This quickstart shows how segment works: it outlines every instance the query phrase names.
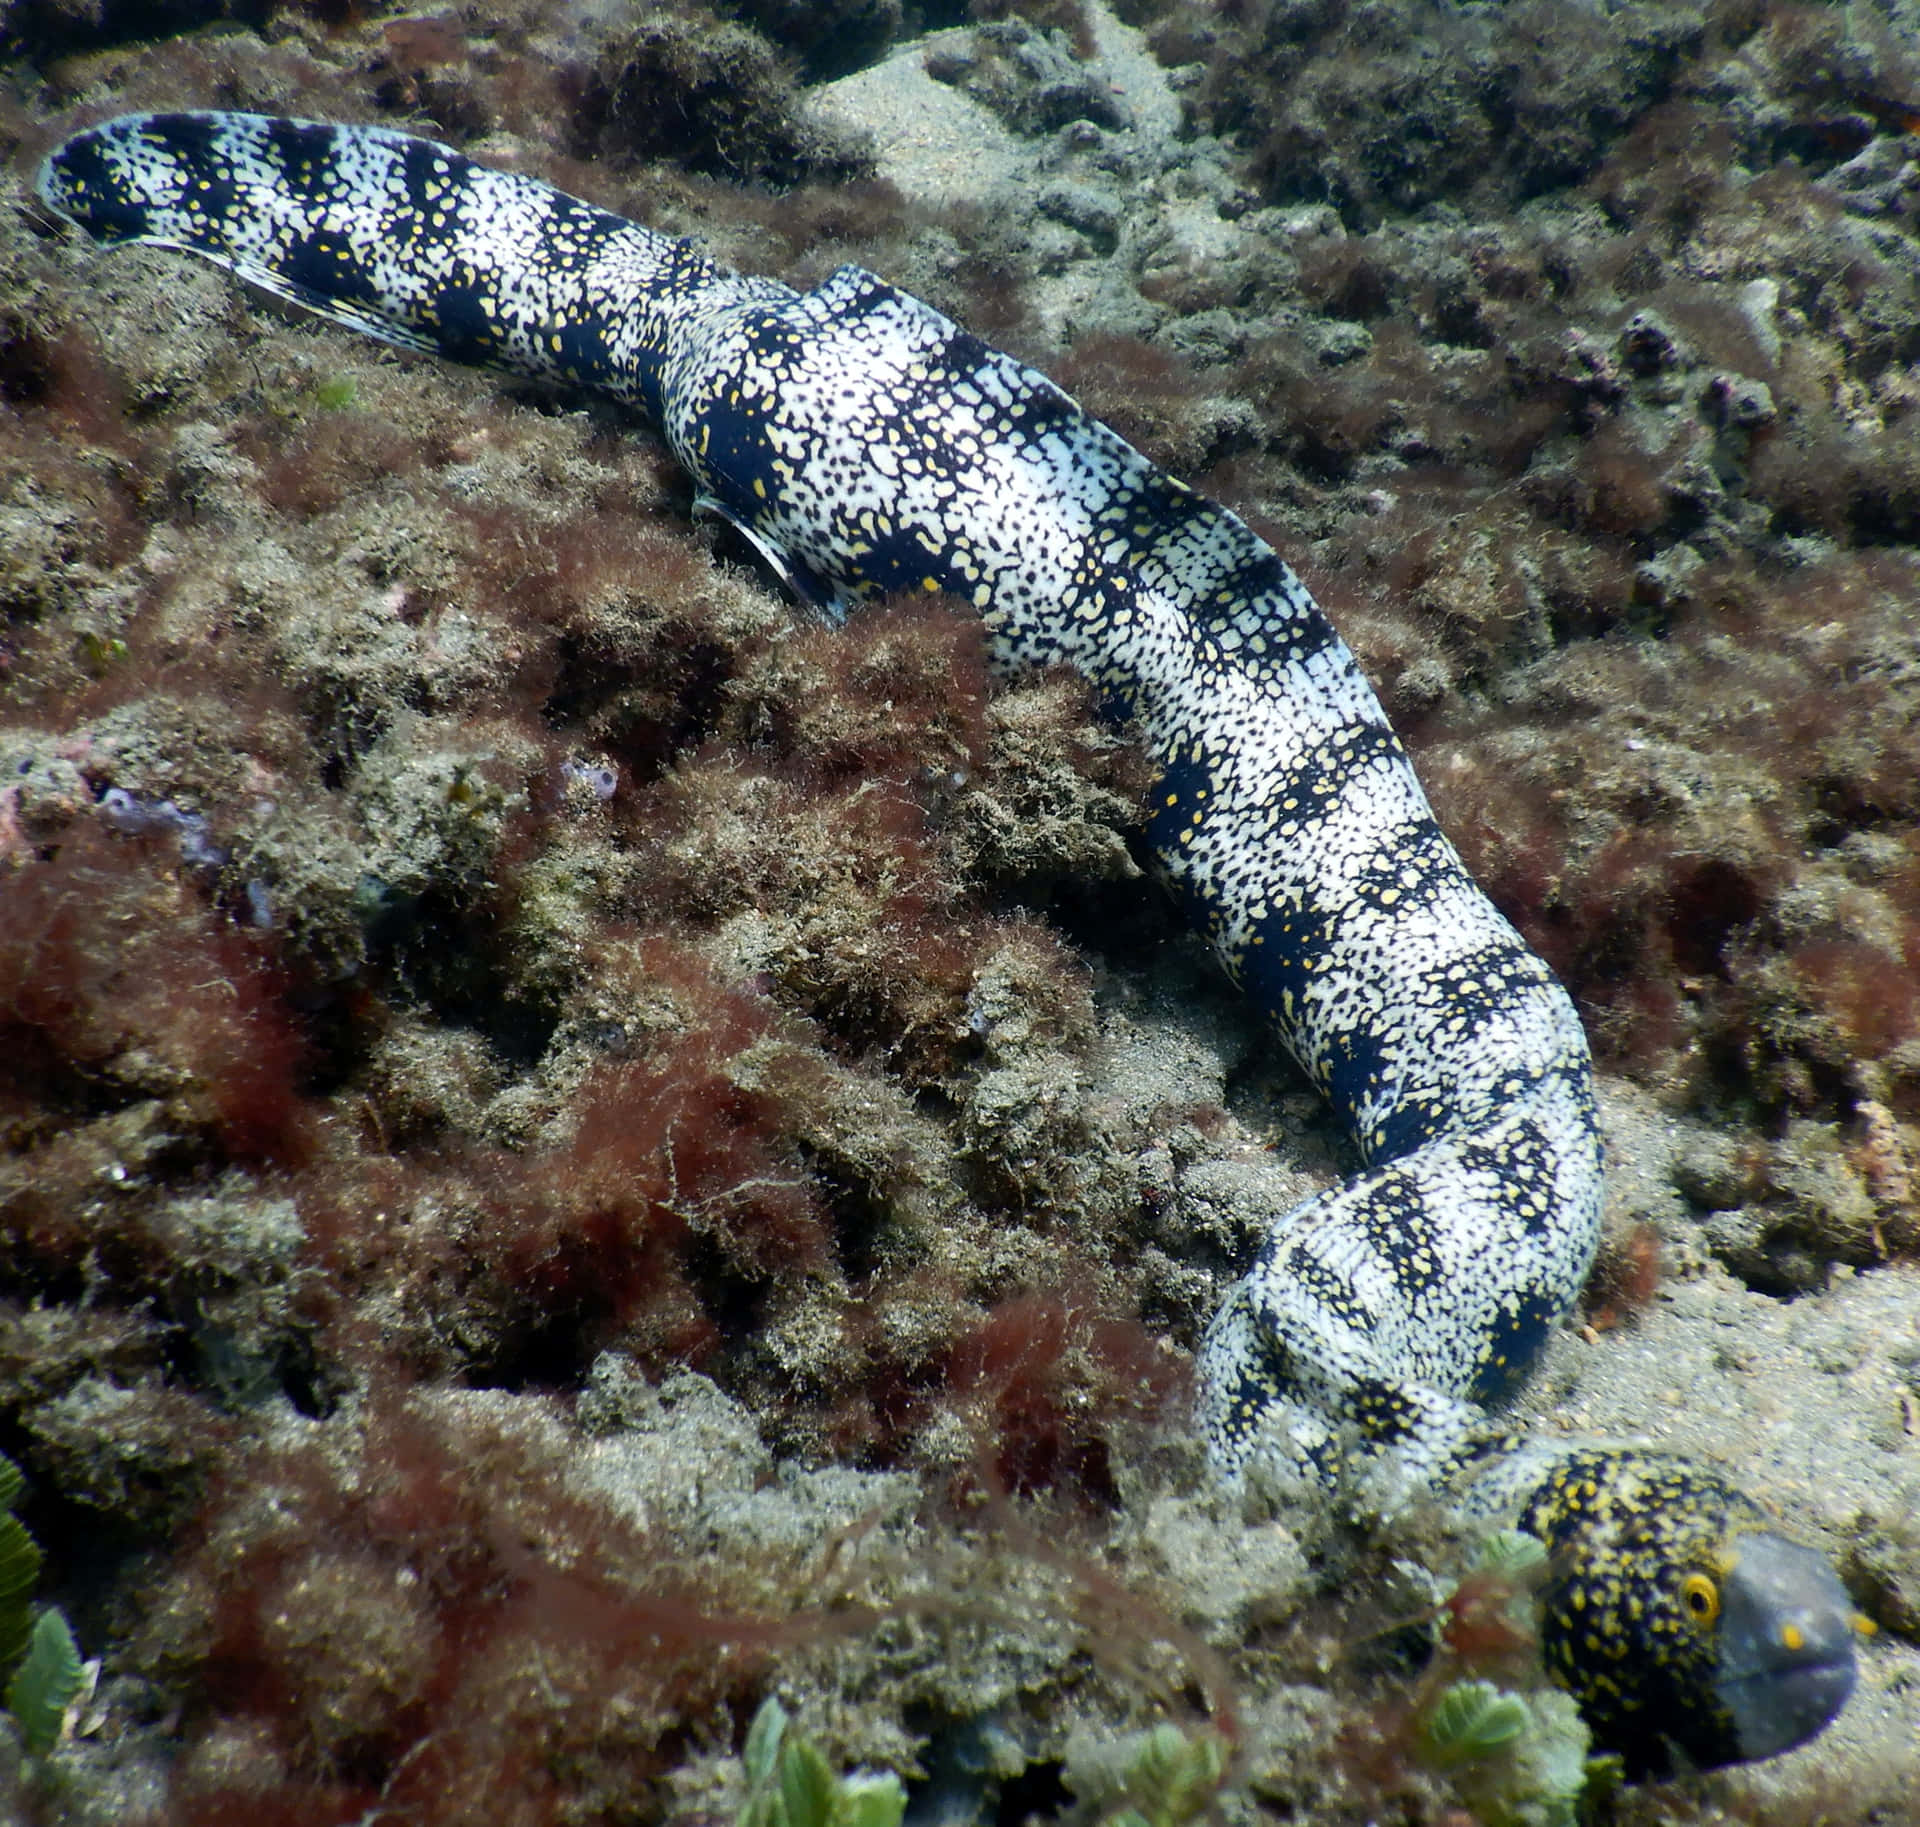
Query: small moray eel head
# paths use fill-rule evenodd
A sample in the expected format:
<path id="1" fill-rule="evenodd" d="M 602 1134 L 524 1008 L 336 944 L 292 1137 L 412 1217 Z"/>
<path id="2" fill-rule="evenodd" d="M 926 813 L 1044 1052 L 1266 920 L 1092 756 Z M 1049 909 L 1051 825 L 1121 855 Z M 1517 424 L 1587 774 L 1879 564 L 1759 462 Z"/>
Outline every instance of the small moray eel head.
<path id="1" fill-rule="evenodd" d="M 1635 1780 L 1763 1758 L 1789 1750 L 1818 1734 L 1841 1710 L 1855 1686 L 1855 1637 L 1866 1628 L 1825 1557 L 1774 1532 L 1757 1504 L 1700 1466 L 1651 1453 L 1593 1451 L 1571 1455 L 1532 1499 L 1520 1525 L 1549 1545 L 1551 1570 L 1541 1598 L 1541 1645 L 1550 1673 L 1577 1698 L 1599 1751 L 1617 1753 Z"/>
<path id="2" fill-rule="evenodd" d="M 1860 1624 L 1846 1592 L 1828 1562 L 1814 1550 L 1767 1530 L 1736 1536 L 1728 1555 L 1731 1562 L 1719 1583 L 1718 1672 L 1713 1688 L 1732 1725 L 1739 1760 L 1762 1758 L 1790 1749 L 1816 1735 L 1839 1713 L 1855 1683 L 1854 1639 Z M 1696 1585 L 1682 1592 L 1696 1606 L 1713 1604 L 1704 1587 Z"/>

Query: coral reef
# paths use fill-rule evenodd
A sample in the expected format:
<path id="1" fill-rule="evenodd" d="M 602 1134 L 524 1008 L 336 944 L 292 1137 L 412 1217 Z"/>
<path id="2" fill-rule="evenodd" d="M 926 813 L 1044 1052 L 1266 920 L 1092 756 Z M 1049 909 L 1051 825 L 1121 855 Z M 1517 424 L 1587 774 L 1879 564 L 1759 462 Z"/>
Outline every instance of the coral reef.
<path id="1" fill-rule="evenodd" d="M 990 680 L 966 616 L 917 601 L 823 630 L 780 601 L 691 505 L 665 454 L 607 408 L 410 360 L 254 310 L 216 275 L 157 253 L 100 262 L 15 205 L 0 245 L 0 1444 L 31 1476 L 21 1513 L 101 1687 L 49 1790 L 0 1757 L 0 1790 L 21 1817 L 120 1822 L 733 1819 L 748 1721 L 774 1687 L 833 1765 L 893 1768 L 926 1803 L 1012 1822 L 1128 1795 L 1127 1760 L 1167 1720 L 1231 1751 L 1221 1806 L 1235 1818 L 1446 1820 L 1457 1793 L 1422 1754 L 1421 1683 L 1536 1681 L 1505 1604 L 1439 1524 L 1342 1524 L 1280 1492 L 1224 1513 L 1180 1423 L 1186 1354 L 1268 1213 L 1339 1170 L 1325 1128 L 1136 865 L 1126 838 L 1149 781 L 1071 679 Z M 4 123 L 17 181 L 59 132 L 128 107 L 208 104 L 380 120 L 444 137 L 805 284 L 856 258 L 1037 361 L 1154 456 L 1248 515 L 1296 560 L 1362 657 L 1470 864 L 1577 993 L 1610 1081 L 1616 1229 L 1578 1337 L 1556 1339 L 1532 1412 L 1557 1425 L 1699 1433 L 1804 1498 L 1882 1634 L 1885 1679 L 1792 1767 L 1614 1801 L 1617 1819 L 1891 1819 L 1911 1803 L 1920 1224 L 1920 386 L 1920 39 L 1911 10 L 1775 4 L 1167 4 L 1015 8 L 684 3 L 625 20 L 543 0 L 421 16 L 360 7 L 10 7 Z M 956 148 L 887 137 L 932 91 L 978 97 L 979 136 Z M 867 144 L 810 105 L 836 77 L 866 108 Z M 979 187 L 936 207 L 917 159 L 978 167 Z"/>

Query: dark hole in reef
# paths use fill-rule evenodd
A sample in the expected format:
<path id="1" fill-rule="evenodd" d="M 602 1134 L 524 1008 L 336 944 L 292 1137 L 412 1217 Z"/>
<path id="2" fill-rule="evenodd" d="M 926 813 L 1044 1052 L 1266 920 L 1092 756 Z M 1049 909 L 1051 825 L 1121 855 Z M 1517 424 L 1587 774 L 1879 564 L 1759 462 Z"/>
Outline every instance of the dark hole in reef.
<path id="1" fill-rule="evenodd" d="M 915 1707 L 908 1710 L 906 1728 L 924 1744 L 919 1758 L 925 1775 L 910 1783 L 905 1819 L 907 1827 L 935 1827 L 939 1823 L 966 1821 L 991 1827 L 1055 1819 L 1073 1804 L 1074 1798 L 1064 1781 L 1063 1767 L 1056 1759 L 1027 1763 L 1015 1776 L 1002 1779 L 994 1773 L 1010 1729 L 993 1713 L 953 1716 L 935 1708 Z"/>
<path id="2" fill-rule="evenodd" d="M 678 755 L 711 738 L 718 728 L 733 670 L 726 649 L 668 626 L 651 650 L 658 661 L 641 678 L 632 668 L 613 666 L 580 637 L 570 634 L 558 644 L 558 674 L 540 709 L 545 722 L 555 731 L 582 731 L 582 741 L 607 750 L 619 762 L 625 782 L 639 785 L 660 777 Z"/>
<path id="3" fill-rule="evenodd" d="M 993 1466 L 1004 1491 L 1017 1497 L 1030 1498 L 1061 1491 L 1093 1511 L 1117 1512 L 1120 1500 L 1106 1440 L 1096 1433 L 1085 1432 L 1078 1417 L 1068 1412 L 1057 1391 L 1028 1385 L 1008 1390 L 995 1405 L 991 1425 L 997 1437 Z"/>
<path id="4" fill-rule="evenodd" d="M 1352 1667 L 1357 1672 L 1401 1682 L 1412 1681 L 1433 1661 L 1436 1647 L 1433 1626 L 1425 1618 L 1407 1622 L 1383 1621 L 1382 1626 L 1370 1634 L 1357 1638 L 1349 1654 Z"/>
<path id="5" fill-rule="evenodd" d="M 511 1393 L 564 1392 L 578 1389 L 599 1352 L 614 1345 L 625 1315 L 644 1327 L 647 1302 L 644 1271 L 636 1271 L 624 1288 L 598 1285 L 520 1312 L 531 1320 L 513 1327 L 494 1353 L 468 1363 L 465 1380 L 472 1387 L 503 1389 Z M 748 1347 L 764 1328 L 769 1285 L 741 1274 L 727 1259 L 718 1240 L 694 1234 L 681 1247 L 679 1267 L 714 1334 L 736 1350 Z M 682 1361 L 701 1368 L 706 1356 L 704 1351 Z"/>
<path id="6" fill-rule="evenodd" d="M 287 1334 L 281 1341 L 276 1355 L 280 1389 L 298 1413 L 310 1419 L 323 1420 L 334 1414 L 343 1393 L 340 1367 L 323 1360 L 311 1334 L 303 1331 Z"/>
<path id="7" fill-rule="evenodd" d="M 83 1070 L 34 1025 L 0 1019 L 0 1093 L 18 1093 L 22 1102 L 81 1121 L 113 1113 L 141 1100 L 139 1093 L 113 1084 Z"/>
<path id="8" fill-rule="evenodd" d="M 796 1148 L 804 1168 L 828 1206 L 835 1257 L 846 1280 L 856 1286 L 866 1281 L 879 1266 L 879 1243 L 887 1222 L 888 1205 L 867 1185 L 836 1171 L 803 1143 Z"/>
<path id="9" fill-rule="evenodd" d="M 928 1408 L 944 1387 L 940 1365 L 914 1367 L 889 1356 L 873 1364 L 863 1377 L 863 1390 L 873 1418 L 876 1437 L 862 1446 L 857 1456 L 858 1468 L 865 1471 L 895 1470 Z"/>
<path id="10" fill-rule="evenodd" d="M 1775 136 L 1773 162 L 1790 159 L 1797 163 L 1808 178 L 1817 178 L 1857 155 L 1875 137 L 1874 123 L 1864 114 L 1837 110 L 1820 119 L 1790 124 Z"/>
<path id="11" fill-rule="evenodd" d="M 495 1355 L 474 1358 L 465 1368 L 463 1380 L 468 1387 L 499 1389 L 513 1394 L 569 1392 L 581 1386 L 605 1328 L 604 1316 L 584 1317 L 576 1304 L 543 1311 L 537 1323 L 517 1333 Z"/>
<path id="12" fill-rule="evenodd" d="M 337 1368 L 322 1363 L 311 1333 L 304 1329 L 280 1330 L 265 1338 L 257 1337 L 255 1326 L 230 1324 L 208 1310 L 194 1290 L 176 1285 L 165 1292 L 160 1303 L 170 1323 L 160 1351 L 165 1370 L 181 1385 L 205 1392 L 223 1412 L 238 1415 L 283 1395 L 302 1416 L 321 1420 L 333 1412 L 342 1391 L 331 1383 Z"/>
<path id="13" fill-rule="evenodd" d="M 1726 861 L 1710 860 L 1675 882 L 1666 923 L 1676 968 L 1684 974 L 1695 975 L 1718 972 L 1727 938 L 1756 919 L 1764 901 L 1760 885 L 1745 871 Z"/>
<path id="14" fill-rule="evenodd" d="M 322 756 L 320 771 L 323 782 L 330 791 L 340 791 L 389 727 L 387 712 L 348 697 L 332 702 L 315 702 L 307 708 L 317 750 Z M 409 695 L 408 709 L 419 710 L 426 707 L 418 692 Z"/>
<path id="15" fill-rule="evenodd" d="M 317 971 L 296 962 L 283 997 L 286 1008 L 296 1024 L 302 1050 L 295 1071 L 295 1089 L 302 1098 L 325 1098 L 342 1089 L 364 1063 L 368 1040 L 383 1018 L 381 997 L 356 977 L 328 981 Z"/>
<path id="16" fill-rule="evenodd" d="M 469 1387 L 498 1389 L 514 1394 L 542 1393 L 566 1395 L 582 1386 L 592 1362 L 609 1341 L 614 1328 L 613 1295 L 607 1288 L 584 1294 L 576 1289 L 566 1297 L 516 1303 L 513 1320 L 488 1349 L 476 1350 L 464 1367 L 463 1382 Z"/>
<path id="17" fill-rule="evenodd" d="M 361 884 L 361 924 L 370 956 L 401 992 L 432 1009 L 445 1023 L 478 1031 L 501 1060 L 514 1069 L 532 1067 L 544 1054 L 558 1020 L 555 1011 L 508 993 L 490 942 L 490 923 L 438 891 L 408 897 L 371 878 Z"/>
<path id="18" fill-rule="evenodd" d="M 992 1818 L 995 1827 L 1022 1827 L 1023 1823 L 1060 1819 L 1076 1799 L 1064 1780 L 1064 1765 L 1055 1759 L 1027 1764 L 1020 1773 L 1001 1787 L 998 1803 Z"/>
<path id="19" fill-rule="evenodd" d="M 1722 1265 L 1751 1291 L 1782 1303 L 1824 1291 L 1829 1281 L 1831 1265 L 1824 1252 L 1785 1232 L 1776 1232 L 1761 1239 L 1754 1249 L 1721 1254 Z"/>
<path id="20" fill-rule="evenodd" d="M 1848 516 L 1856 543 L 1863 545 L 1903 545 L 1911 542 L 1920 532 L 1920 498 L 1910 491 L 1891 486 L 1874 486 L 1861 491 L 1850 504 Z"/>
<path id="21" fill-rule="evenodd" d="M 34 1603 L 59 1606 L 81 1644 L 94 1646 L 124 1640 L 126 1622 L 123 1610 L 130 1563 L 151 1565 L 157 1542 L 163 1542 L 170 1518 L 159 1512 L 143 1523 L 122 1512 L 61 1498 L 56 1478 L 40 1472 L 29 1440 L 17 1430 L 9 1430 L 2 1446 L 9 1457 L 29 1471 L 28 1491 L 14 1512 L 44 1554 L 40 1581 L 32 1595 Z"/>
<path id="22" fill-rule="evenodd" d="M 975 19 L 972 0 L 921 0 L 921 4 L 908 6 L 909 29 L 914 29 L 912 22 L 917 21 L 918 29 L 928 32 L 950 29 L 973 23 Z"/>
<path id="23" fill-rule="evenodd" d="M 52 389 L 52 355 L 44 340 L 29 327 L 10 321 L 0 320 L 0 400 L 15 406 L 32 405 L 44 399 Z"/>
<path id="24" fill-rule="evenodd" d="M 1614 985 L 1633 978 L 1646 966 L 1647 933 L 1633 906 L 1616 903 L 1610 906 L 1605 917 L 1597 920 L 1580 951 L 1572 977 L 1581 983 Z"/>
<path id="25" fill-rule="evenodd" d="M 1160 960 L 1169 941 L 1184 941 L 1187 931 L 1175 900 L 1159 885 L 1152 856 L 1140 831 L 1128 832 L 1128 845 L 1143 874 L 1131 882 L 1086 881 L 1068 877 L 1022 883 L 1018 895 L 1008 897 L 1008 906 L 1032 912 L 1063 932 L 1079 950 L 1123 965 L 1145 968 Z"/>
<path id="26" fill-rule="evenodd" d="M 731 1265 L 724 1254 L 718 1238 L 697 1232 L 689 1238 L 684 1251 L 684 1269 L 687 1279 L 697 1292 L 706 1315 L 723 1339 L 743 1344 L 758 1336 L 764 1325 L 769 1287 L 765 1282 L 748 1278 Z"/>
<path id="27" fill-rule="evenodd" d="M 194 32 L 212 34 L 221 30 L 263 29 L 274 8 L 264 0 L 223 0 L 220 5 L 207 6 L 199 0 L 105 0 L 75 9 L 53 0 L 27 0 L 26 4 L 9 7 L 6 25 L 11 55 L 24 48 L 38 58 L 71 53 L 87 54 L 132 40 L 156 40 Z M 312 10 L 345 12 L 359 0 L 329 0 L 329 6 L 317 6 Z"/>
<path id="28" fill-rule="evenodd" d="M 1836 775 L 1818 779 L 1812 784 L 1813 804 L 1807 832 L 1809 844 L 1822 849 L 1834 849 L 1853 833 L 1881 829 L 1890 822 L 1886 809 L 1871 804 L 1858 778 Z"/>

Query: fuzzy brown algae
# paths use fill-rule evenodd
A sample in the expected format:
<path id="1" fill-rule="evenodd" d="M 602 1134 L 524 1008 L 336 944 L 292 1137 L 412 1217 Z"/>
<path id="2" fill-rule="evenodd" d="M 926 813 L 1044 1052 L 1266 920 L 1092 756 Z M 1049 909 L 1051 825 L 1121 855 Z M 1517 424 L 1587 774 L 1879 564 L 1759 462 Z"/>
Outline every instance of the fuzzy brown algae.
<path id="1" fill-rule="evenodd" d="M 1360 1473 L 1441 1491 L 1473 1517 L 1517 1522 L 1551 1550 L 1540 1624 L 1549 1669 L 1577 1698 L 1597 1741 L 1638 1774 L 1772 1756 L 1823 1730 L 1853 1689 L 1855 1621 L 1845 1591 L 1820 1556 L 1774 1532 L 1761 1508 L 1708 1469 L 1647 1452 L 1500 1433 L 1489 1419 L 1579 1293 L 1598 1238 L 1602 1172 L 1587 1042 L 1568 995 L 1477 886 L 1436 824 L 1407 757 L 1352 655 L 1289 567 L 1236 517 L 1159 470 L 1045 379 L 868 272 L 845 266 L 810 293 L 720 270 L 696 248 L 430 142 L 383 130 L 225 113 L 128 115 L 72 137 L 43 166 L 40 196 L 99 241 L 185 248 L 327 318 L 403 346 L 582 386 L 644 409 L 698 482 L 701 506 L 732 521 L 800 595 L 831 609 L 900 589 L 944 591 L 974 604 L 1003 667 L 1072 664 L 1139 736 L 1160 771 L 1146 837 L 1191 917 L 1353 1134 L 1365 1171 L 1274 1220 L 1256 1261 L 1214 1319 L 1201 1355 L 1200 1421 L 1221 1476 L 1237 1481 L 1259 1460 L 1336 1487 Z"/>

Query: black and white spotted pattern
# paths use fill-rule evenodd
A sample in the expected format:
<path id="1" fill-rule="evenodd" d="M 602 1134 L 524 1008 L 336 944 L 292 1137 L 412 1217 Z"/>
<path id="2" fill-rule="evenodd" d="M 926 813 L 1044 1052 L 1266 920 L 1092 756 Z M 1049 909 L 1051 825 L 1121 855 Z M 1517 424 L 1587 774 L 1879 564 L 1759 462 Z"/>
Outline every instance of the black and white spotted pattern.
<path id="1" fill-rule="evenodd" d="M 1576 1298 L 1599 1235 L 1601 1163 L 1587 1044 L 1569 997 L 1463 869 L 1354 658 L 1286 564 L 1234 515 L 1164 474 L 1034 372 L 868 272 L 846 266 L 808 294 L 722 271 L 691 247 L 441 147 L 385 131 L 223 114 L 128 116 L 75 136 L 42 168 L 40 196 L 101 241 L 169 244 L 213 258 L 263 288 L 393 342 L 592 387 L 651 412 L 711 507 L 733 519 L 803 593 L 834 606 L 903 588 L 950 592 L 977 607 L 1004 666 L 1074 665 L 1136 730 L 1161 770 L 1147 836 L 1192 918 L 1350 1129 L 1367 1165 L 1356 1179 L 1275 1218 L 1256 1261 L 1212 1323 L 1201 1356 L 1201 1424 L 1221 1474 L 1236 1480 L 1262 1455 L 1331 1485 L 1368 1466 L 1534 1518 L 1569 1564 L 1560 1675 L 1642 1768 L 1676 1741 L 1698 1762 L 1767 1754 L 1821 1729 L 1852 1683 L 1845 1595 L 1817 1557 L 1784 1541 L 1790 1578 L 1736 1595 L 1732 1538 L 1760 1539 L 1756 1509 L 1707 1473 L 1651 1477 L 1644 1454 L 1589 1452 L 1569 1480 L 1564 1452 L 1498 1436 L 1487 1419 Z M 1639 1629 L 1649 1598 L 1687 1576 L 1618 1526 L 1669 1503 L 1676 1526 L 1653 1534 L 1709 1554 L 1797 1696 L 1776 1706 L 1773 1662 L 1738 1709 L 1719 1691 L 1724 1645 L 1710 1637 L 1676 1681 L 1699 1712 L 1663 1699 L 1648 1750 L 1602 1692 L 1619 1688 L 1621 1652 L 1669 1667 L 1668 1641 Z M 1603 1642 L 1587 1606 L 1620 1613 Z"/>

